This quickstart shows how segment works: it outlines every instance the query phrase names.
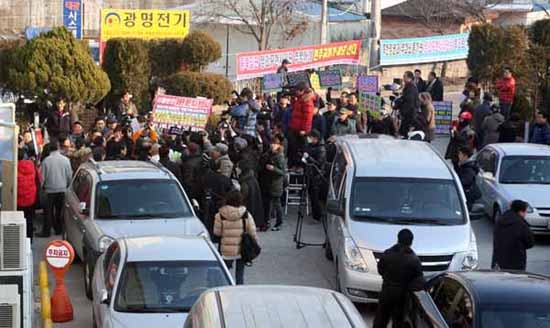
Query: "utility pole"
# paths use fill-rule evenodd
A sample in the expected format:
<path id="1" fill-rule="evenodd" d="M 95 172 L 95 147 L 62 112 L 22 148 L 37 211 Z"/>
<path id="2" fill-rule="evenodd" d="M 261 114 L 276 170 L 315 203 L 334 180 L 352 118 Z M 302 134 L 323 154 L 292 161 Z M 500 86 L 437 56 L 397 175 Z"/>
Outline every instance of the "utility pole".
<path id="1" fill-rule="evenodd" d="M 379 64 L 378 60 L 379 58 L 379 43 L 381 35 L 381 0 L 371 0 L 371 40 L 370 63 L 370 68 L 371 68 Z"/>
<path id="2" fill-rule="evenodd" d="M 320 24 L 320 44 L 326 44 L 327 42 L 328 28 L 328 0 L 322 0 L 321 17 Z"/>

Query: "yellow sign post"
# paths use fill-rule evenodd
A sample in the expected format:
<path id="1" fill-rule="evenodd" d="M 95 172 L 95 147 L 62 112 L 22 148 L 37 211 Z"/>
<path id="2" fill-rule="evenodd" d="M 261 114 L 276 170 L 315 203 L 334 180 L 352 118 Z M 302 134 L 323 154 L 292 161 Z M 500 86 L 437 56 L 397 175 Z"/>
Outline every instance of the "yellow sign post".
<path id="1" fill-rule="evenodd" d="M 189 32 L 190 24 L 190 10 L 136 10 L 114 9 L 101 9 L 101 41 L 105 41 L 115 38 L 159 39 L 176 38 L 185 38 Z"/>

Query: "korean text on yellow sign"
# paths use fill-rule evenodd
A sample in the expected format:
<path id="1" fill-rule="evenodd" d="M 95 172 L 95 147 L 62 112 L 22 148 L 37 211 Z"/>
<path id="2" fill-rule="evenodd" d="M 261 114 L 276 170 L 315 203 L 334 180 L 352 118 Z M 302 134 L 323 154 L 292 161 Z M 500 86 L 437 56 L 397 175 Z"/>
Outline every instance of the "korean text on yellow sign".
<path id="1" fill-rule="evenodd" d="M 164 39 L 167 38 L 185 38 L 189 32 L 190 22 L 190 10 L 136 10 L 114 9 L 103 9 L 101 12 L 101 40 L 104 41 L 114 38 Z"/>

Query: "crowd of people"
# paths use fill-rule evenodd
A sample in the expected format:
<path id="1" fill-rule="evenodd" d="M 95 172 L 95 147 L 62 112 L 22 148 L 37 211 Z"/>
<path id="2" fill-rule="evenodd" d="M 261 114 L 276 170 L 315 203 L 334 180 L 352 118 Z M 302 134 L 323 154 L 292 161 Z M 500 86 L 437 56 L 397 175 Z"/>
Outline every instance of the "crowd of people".
<path id="1" fill-rule="evenodd" d="M 38 149 L 30 129 L 24 130 L 20 138 L 18 176 L 18 205 L 27 218 L 28 236 L 32 238 L 34 211 L 40 202 L 47 213 L 39 237 L 49 237 L 53 228 L 55 235 L 63 232 L 62 207 L 64 194 L 80 164 L 90 160 L 133 160 L 158 162 L 171 171 L 180 182 L 190 199 L 198 200 L 200 210 L 199 216 L 215 240 L 221 244 L 220 250 L 225 259 L 236 264 L 237 283 L 243 284 L 245 263 L 238 255 L 244 227 L 257 239 L 256 231 L 279 231 L 286 221 L 283 211 L 289 171 L 304 175 L 314 221 L 323 221 L 327 191 L 327 180 L 335 150 L 335 137 L 352 134 L 382 134 L 429 142 L 435 139 L 436 118 L 433 102 L 444 99 L 443 83 L 433 71 L 425 82 L 420 70 L 403 74 L 403 86 L 398 97 L 391 98 L 391 109 L 377 115 L 363 110 L 356 92 L 342 91 L 339 98 L 334 98 L 330 89 L 323 98 L 305 82 L 286 88 L 280 93 L 257 96 L 248 88 L 234 93 L 218 120 L 210 120 L 206 130 L 195 131 L 172 128 L 161 131 L 155 128 L 154 117 L 151 113 L 140 115 L 128 91 L 122 94 L 120 104 L 106 115 L 96 118 L 93 126 L 85 127 L 66 112 L 67 100 L 62 97 L 57 98 L 56 109 L 49 114 L 45 124 L 49 142 Z M 509 113 L 516 86 L 511 71 L 506 69 L 502 80 L 497 83 L 500 103 L 495 105 L 493 96 L 487 92 L 481 98 L 481 89 L 476 79 L 470 78 L 466 85 L 458 121 L 452 126 L 446 158 L 451 160 L 462 182 L 470 207 L 480 196 L 475 181 L 479 169 L 471 159 L 475 151 L 490 143 L 523 141 L 523 123 L 517 113 Z M 539 112 L 529 132 L 529 143 L 550 144 L 550 127 L 547 113 Z M 412 235 L 404 231 L 393 251 L 411 254 Z M 381 274 L 400 275 L 380 261 L 379 266 Z M 381 327 L 391 314 L 383 313 Z M 283 63 L 279 72 L 286 72 L 288 63 Z M 418 262 L 407 262 L 417 270 Z"/>

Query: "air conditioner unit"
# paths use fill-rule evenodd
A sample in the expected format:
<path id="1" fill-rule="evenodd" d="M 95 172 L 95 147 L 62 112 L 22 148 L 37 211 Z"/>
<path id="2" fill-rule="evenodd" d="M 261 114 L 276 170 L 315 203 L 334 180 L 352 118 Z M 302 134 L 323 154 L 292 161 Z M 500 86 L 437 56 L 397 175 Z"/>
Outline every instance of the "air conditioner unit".
<path id="1" fill-rule="evenodd" d="M 0 271 L 11 270 L 24 270 L 26 267 L 25 254 L 26 232 L 26 223 L 22 212 L 8 212 L 2 211 L 0 214 Z"/>
<path id="2" fill-rule="evenodd" d="M 18 285 L 0 285 L 0 328 L 21 328 L 20 305 L 20 296 L 18 292 Z"/>

